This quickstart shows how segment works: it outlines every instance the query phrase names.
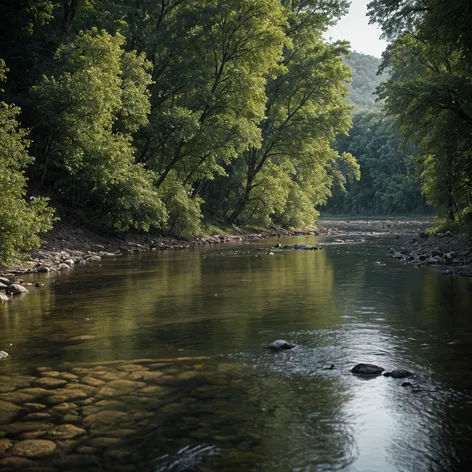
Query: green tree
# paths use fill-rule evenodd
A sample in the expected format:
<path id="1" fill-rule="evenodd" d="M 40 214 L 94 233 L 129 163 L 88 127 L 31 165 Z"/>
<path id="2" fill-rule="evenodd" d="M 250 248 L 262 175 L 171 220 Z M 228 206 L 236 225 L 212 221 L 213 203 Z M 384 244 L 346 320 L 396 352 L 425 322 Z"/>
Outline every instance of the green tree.
<path id="1" fill-rule="evenodd" d="M 321 34 L 327 24 L 335 18 L 345 6 L 345 2 L 336 2 L 337 11 L 332 1 L 328 10 L 324 2 L 283 2 L 288 19 L 286 30 L 287 41 L 277 74 L 268 84 L 265 117 L 261 124 L 262 146 L 251 146 L 232 167 L 231 175 L 238 182 L 230 187 L 231 193 L 224 201 L 232 200 L 227 217 L 230 223 L 247 222 L 254 218 L 265 223 L 278 222 L 285 224 L 313 224 L 316 217 L 315 205 L 324 203 L 329 195 L 333 177 L 329 172 L 339 155 L 329 146 L 338 133 L 346 131 L 350 123 L 349 108 L 344 101 L 347 90 L 343 82 L 349 79 L 348 68 L 343 65 L 340 54 L 345 51 L 343 44 L 328 45 L 322 39 Z"/>
<path id="2" fill-rule="evenodd" d="M 443 0 L 412 0 L 408 1 L 376 0 L 369 4 L 371 19 L 382 26 L 385 36 L 392 41 L 384 55 L 382 67 L 393 68 L 392 76 L 379 88 L 380 96 L 384 100 L 387 111 L 396 117 L 396 121 L 406 139 L 415 143 L 418 147 L 417 164 L 422 174 L 423 188 L 429 202 L 433 204 L 440 215 L 451 221 L 461 221 L 466 216 L 470 219 L 472 196 L 472 167 L 471 163 L 472 135 L 472 84 L 471 55 L 472 48 L 470 27 L 471 11 L 469 3 L 464 1 L 450 2 Z"/>
<path id="3" fill-rule="evenodd" d="M 121 35 L 112 36 L 108 33 L 93 30 L 79 34 L 73 41 L 59 47 L 56 57 L 56 74 L 52 77 L 44 77 L 40 85 L 33 87 L 32 92 L 41 121 L 43 141 L 41 145 L 42 153 L 37 163 L 41 184 L 52 186 L 65 204 L 88 219 L 108 228 L 124 231 L 131 227 L 147 230 L 152 226 L 160 227 L 166 219 L 165 209 L 153 186 L 153 174 L 134 162 L 134 151 L 131 134 L 147 123 L 149 100 L 147 88 L 151 81 L 148 71 L 149 65 L 145 58 L 123 49 L 124 39 Z"/>
<path id="4" fill-rule="evenodd" d="M 162 7 L 150 11 L 153 21 L 148 34 L 139 38 L 133 36 L 134 43 L 141 43 L 153 62 L 152 111 L 149 125 L 139 135 L 139 161 L 157 174 L 156 186 L 162 192 L 166 192 L 166 200 L 169 208 L 192 208 L 193 220 L 192 226 L 196 227 L 201 215 L 194 211 L 198 196 L 205 184 L 216 176 L 224 174 L 224 166 L 250 147 L 259 147 L 261 138 L 258 124 L 264 116 L 266 96 L 265 89 L 268 74 L 275 69 L 280 56 L 284 39 L 283 25 L 284 17 L 279 0 L 236 0 L 232 2 L 206 1 L 168 2 Z M 163 186 L 168 178 L 178 186 L 178 202 L 172 202 L 172 195 Z M 177 228 L 173 221 L 181 217 L 180 212 L 170 211 L 170 227 Z M 162 40 L 157 44 L 153 39 L 155 35 Z"/>
<path id="5" fill-rule="evenodd" d="M 395 128 L 394 121 L 391 117 L 385 117 L 383 110 L 359 112 L 353 116 L 353 126 L 348 135 L 342 135 L 337 138 L 336 145 L 339 152 L 349 152 L 355 156 L 360 166 L 361 180 L 347 182 L 345 188 L 337 187 L 332 198 L 325 208 L 328 212 L 347 214 L 401 214 L 422 213 L 427 211 L 421 192 L 421 185 L 414 167 L 413 156 L 415 149 L 411 146 L 402 146 L 401 137 Z"/>
<path id="6" fill-rule="evenodd" d="M 18 107 L 1 102 L 0 107 L 0 172 L 0 223 L 0 261 L 5 261 L 15 258 L 21 258 L 29 251 L 40 246 L 40 239 L 39 234 L 52 228 L 53 210 L 47 206 L 47 198 L 35 198 L 25 199 L 27 182 L 23 171 L 33 160 L 28 151 L 29 142 L 26 138 L 26 132 L 20 128 L 17 117 L 21 111 Z M 7 70 L 4 61 L 0 59 L 0 81 L 4 81 Z"/>

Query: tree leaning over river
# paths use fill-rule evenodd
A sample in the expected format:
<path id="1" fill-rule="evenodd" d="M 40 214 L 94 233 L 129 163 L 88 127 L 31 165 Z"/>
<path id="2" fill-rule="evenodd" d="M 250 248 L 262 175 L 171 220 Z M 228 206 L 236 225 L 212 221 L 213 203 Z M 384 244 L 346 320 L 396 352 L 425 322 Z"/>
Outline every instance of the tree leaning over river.
<path id="1" fill-rule="evenodd" d="M 346 180 L 343 169 L 354 179 L 358 168 L 352 156 L 339 156 L 330 148 L 336 134 L 349 128 L 349 110 L 343 99 L 349 74 L 340 57 L 347 45 L 326 43 L 320 35 L 346 11 L 348 1 L 302 0 L 291 2 L 276 0 L 171 0 L 138 2 L 107 0 L 88 1 L 26 0 L 13 3 L 2 1 L 2 29 L 0 49 L 10 73 L 1 99 L 21 107 L 20 126 L 29 132 L 33 161 L 27 169 L 31 191 L 51 197 L 51 205 L 59 205 L 62 213 L 99 228 L 118 231 L 154 229 L 189 238 L 201 233 L 203 212 L 231 222 L 276 223 L 287 226 L 314 223 L 315 206 L 326 199 L 335 180 Z"/>

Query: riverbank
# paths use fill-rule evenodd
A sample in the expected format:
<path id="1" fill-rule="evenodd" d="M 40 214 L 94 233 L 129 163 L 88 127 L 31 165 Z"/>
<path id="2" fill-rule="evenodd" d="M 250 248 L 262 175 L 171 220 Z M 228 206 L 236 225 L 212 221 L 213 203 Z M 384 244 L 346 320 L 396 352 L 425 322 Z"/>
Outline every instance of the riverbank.
<path id="1" fill-rule="evenodd" d="M 0 275 L 6 277 L 17 277 L 25 274 L 68 270 L 75 265 L 98 261 L 103 257 L 116 257 L 138 252 L 187 249 L 193 247 L 226 243 L 233 243 L 277 237 L 282 237 L 302 235 L 327 235 L 336 233 L 334 229 L 320 227 L 292 231 L 278 228 L 257 231 L 251 228 L 219 228 L 223 231 L 188 241 L 171 237 L 147 234 L 129 233 L 123 235 L 98 232 L 64 220 L 57 223 L 54 228 L 43 236 L 43 241 L 40 249 L 32 253 L 30 259 L 0 266 Z"/>
<path id="2" fill-rule="evenodd" d="M 426 232 L 420 234 L 416 237 L 402 242 L 401 246 L 391 248 L 388 253 L 389 256 L 417 266 L 428 265 L 438 270 L 445 275 L 456 275 L 472 277 L 472 240 L 465 235 L 455 234 L 448 232 L 431 235 Z"/>
<path id="3" fill-rule="evenodd" d="M 0 265 L 0 276 L 6 277 L 12 280 L 26 274 L 70 270 L 74 265 L 100 261 L 102 257 L 116 257 L 138 252 L 187 249 L 192 247 L 249 241 L 304 235 L 327 236 L 342 238 L 346 243 L 360 235 L 389 235 L 402 241 L 399 246 L 391 249 L 388 255 L 418 265 L 430 265 L 437 268 L 444 274 L 472 275 L 472 250 L 470 242 L 463 237 L 450 234 L 430 236 L 426 238 L 419 237 L 431 222 L 427 219 L 417 218 L 400 219 L 390 218 L 378 218 L 374 219 L 358 218 L 350 219 L 326 218 L 320 220 L 317 227 L 297 230 L 287 230 L 279 228 L 257 230 L 253 228 L 213 227 L 212 234 L 189 241 L 163 236 L 147 234 L 129 233 L 122 235 L 94 231 L 65 220 L 58 222 L 52 230 L 44 235 L 41 248 L 33 253 L 29 259 L 8 265 Z"/>

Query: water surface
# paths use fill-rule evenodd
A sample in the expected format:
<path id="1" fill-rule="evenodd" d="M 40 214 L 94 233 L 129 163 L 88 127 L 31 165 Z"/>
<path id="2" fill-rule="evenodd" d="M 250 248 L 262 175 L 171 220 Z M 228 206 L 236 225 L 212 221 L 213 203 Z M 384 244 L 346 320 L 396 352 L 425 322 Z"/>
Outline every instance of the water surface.
<path id="1" fill-rule="evenodd" d="M 97 378 L 106 384 L 115 378 L 144 383 L 124 390 L 88 392 L 88 399 L 74 409 L 75 425 L 87 431 L 50 456 L 33 461 L 57 470 L 157 470 L 166 454 L 172 455 L 187 445 L 212 445 L 222 454 L 201 461 L 199 470 L 310 471 L 460 471 L 471 469 L 472 419 L 472 287 L 471 280 L 442 276 L 430 268 L 416 268 L 385 257 L 390 239 L 374 237 L 361 244 L 334 244 L 310 236 L 275 241 L 285 243 L 327 243 L 321 251 L 282 251 L 268 256 L 256 246 L 270 246 L 268 242 L 110 258 L 57 275 L 39 274 L 33 280 L 45 285 L 0 307 L 0 348 L 11 356 L 0 364 L 3 385 L 21 374 L 33 385 L 40 374 L 35 369 L 42 365 L 61 374 L 70 373 Z M 127 413 L 126 428 L 135 432 L 120 439 L 120 456 L 111 445 L 84 451 L 95 438 L 110 435 L 86 417 L 101 408 L 89 408 L 104 400 L 117 402 L 105 409 Z M 360 362 L 374 363 L 387 369 L 405 368 L 419 375 L 409 381 L 420 388 L 401 387 L 402 381 L 380 376 L 367 380 L 350 375 L 349 368 Z M 277 338 L 297 343 L 297 349 L 275 354 L 261 348 Z M 7 432 L 6 437 L 18 442 L 24 432 Z M 58 415 L 51 420 L 55 425 L 68 422 Z M 148 377 L 131 372 L 153 372 Z M 333 363 L 334 370 L 322 370 Z"/>

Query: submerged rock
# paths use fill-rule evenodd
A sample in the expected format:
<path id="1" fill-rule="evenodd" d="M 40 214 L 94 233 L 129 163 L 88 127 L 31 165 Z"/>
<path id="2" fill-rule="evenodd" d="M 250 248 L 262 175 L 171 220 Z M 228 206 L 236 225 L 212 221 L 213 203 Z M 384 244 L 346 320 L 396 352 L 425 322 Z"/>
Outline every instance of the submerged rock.
<path id="1" fill-rule="evenodd" d="M 0 359 L 3 359 L 9 357 L 9 354 L 8 353 L 4 351 L 0 351 Z"/>
<path id="2" fill-rule="evenodd" d="M 17 443 L 12 447 L 11 451 L 14 455 L 23 457 L 32 458 L 39 458 L 47 456 L 52 454 L 56 448 L 56 444 L 54 442 L 47 440 L 43 440 L 35 439 L 33 440 L 29 440 L 21 441 Z"/>
<path id="3" fill-rule="evenodd" d="M 2 424 L 6 424 L 12 421 L 16 416 L 20 410 L 20 408 L 16 405 L 10 402 L 2 401 L 0 399 L 0 425 Z"/>
<path id="4" fill-rule="evenodd" d="M 414 374 L 406 370 L 402 369 L 397 369 L 390 372 L 385 372 L 383 375 L 386 377 L 391 377 L 395 379 L 399 379 L 406 378 L 413 376 Z"/>
<path id="5" fill-rule="evenodd" d="M 268 349 L 274 350 L 289 349 L 296 347 L 296 344 L 291 343 L 284 340 L 276 340 L 265 347 Z"/>
<path id="6" fill-rule="evenodd" d="M 86 430 L 75 426 L 71 424 L 63 424 L 48 430 L 47 437 L 53 439 L 73 439 L 79 436 L 85 435 L 87 432 Z"/>
<path id="7" fill-rule="evenodd" d="M 356 375 L 364 375 L 368 376 L 379 375 L 386 369 L 372 364 L 368 364 L 360 363 L 351 369 L 351 372 Z"/>
<path id="8" fill-rule="evenodd" d="M 9 439 L 0 439 L 0 457 L 4 457 L 13 444 L 11 440 Z"/>

